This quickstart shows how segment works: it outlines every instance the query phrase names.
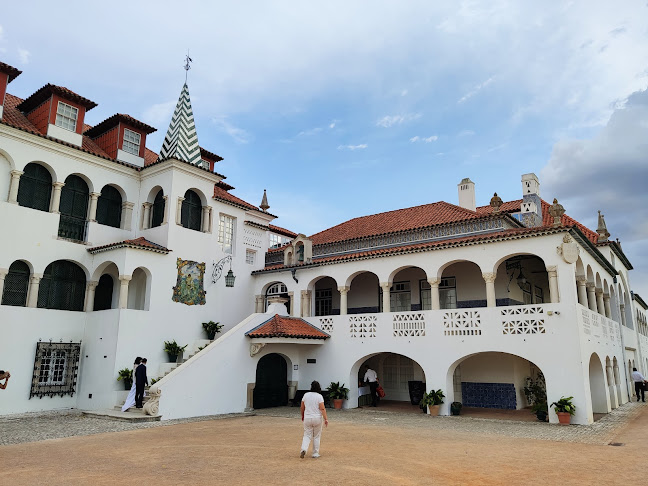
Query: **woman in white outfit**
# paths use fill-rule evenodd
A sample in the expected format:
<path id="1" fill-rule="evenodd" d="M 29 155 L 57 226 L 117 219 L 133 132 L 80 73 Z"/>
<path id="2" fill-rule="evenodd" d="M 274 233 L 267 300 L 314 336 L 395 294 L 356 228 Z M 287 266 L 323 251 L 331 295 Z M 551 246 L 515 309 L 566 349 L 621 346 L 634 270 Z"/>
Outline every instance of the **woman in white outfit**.
<path id="1" fill-rule="evenodd" d="M 135 375 L 135 371 L 141 362 L 142 357 L 138 357 L 135 359 L 134 366 L 132 376 L 132 386 L 127 397 L 125 402 L 121 409 L 122 412 L 124 412 L 135 405 L 136 383 Z"/>
<path id="2" fill-rule="evenodd" d="M 303 459 L 311 441 L 313 442 L 312 457 L 316 458 L 320 457 L 319 451 L 322 426 L 328 426 L 328 421 L 320 386 L 317 381 L 312 381 L 310 392 L 305 393 L 301 403 L 301 415 L 304 427 L 304 434 L 302 442 L 300 457 Z"/>

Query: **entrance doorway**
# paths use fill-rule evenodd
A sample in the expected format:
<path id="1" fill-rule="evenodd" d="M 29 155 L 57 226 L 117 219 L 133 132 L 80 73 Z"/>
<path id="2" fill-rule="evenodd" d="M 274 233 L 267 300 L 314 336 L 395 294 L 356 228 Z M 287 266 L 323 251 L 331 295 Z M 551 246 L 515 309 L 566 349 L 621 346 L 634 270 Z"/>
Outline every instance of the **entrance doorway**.
<path id="1" fill-rule="evenodd" d="M 253 393 L 253 408 L 257 409 L 273 407 L 286 405 L 288 401 L 287 367 L 287 361 L 280 355 L 276 353 L 271 353 L 261 358 L 257 365 L 255 386 Z"/>

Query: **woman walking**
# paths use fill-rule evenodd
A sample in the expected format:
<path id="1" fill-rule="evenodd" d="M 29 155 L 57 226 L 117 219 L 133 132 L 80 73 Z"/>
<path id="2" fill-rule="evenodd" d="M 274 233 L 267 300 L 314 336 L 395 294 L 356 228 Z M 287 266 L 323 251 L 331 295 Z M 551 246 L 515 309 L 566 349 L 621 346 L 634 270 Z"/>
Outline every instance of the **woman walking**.
<path id="1" fill-rule="evenodd" d="M 304 429 L 304 434 L 301 447 L 300 458 L 304 458 L 311 441 L 313 442 L 312 453 L 312 457 L 316 458 L 320 457 L 319 451 L 322 426 L 328 426 L 327 412 L 326 412 L 319 382 L 312 381 L 310 392 L 305 393 L 301 403 L 301 413 Z"/>

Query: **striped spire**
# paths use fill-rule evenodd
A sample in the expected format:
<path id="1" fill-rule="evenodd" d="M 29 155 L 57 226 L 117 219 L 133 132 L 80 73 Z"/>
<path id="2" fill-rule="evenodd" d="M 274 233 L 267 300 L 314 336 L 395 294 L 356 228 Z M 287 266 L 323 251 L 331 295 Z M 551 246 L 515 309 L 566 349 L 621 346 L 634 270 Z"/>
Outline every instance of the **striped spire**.
<path id="1" fill-rule="evenodd" d="M 195 165 L 202 166 L 201 154 L 196 131 L 188 87 L 186 82 L 183 87 L 170 124 L 159 156 L 162 159 L 173 158 L 190 163 Z"/>

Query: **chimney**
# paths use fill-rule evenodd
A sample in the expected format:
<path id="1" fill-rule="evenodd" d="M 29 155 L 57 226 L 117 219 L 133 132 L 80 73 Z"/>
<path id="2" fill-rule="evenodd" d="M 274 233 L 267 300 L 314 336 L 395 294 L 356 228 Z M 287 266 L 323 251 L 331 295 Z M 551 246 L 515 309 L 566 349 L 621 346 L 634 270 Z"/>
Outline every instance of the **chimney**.
<path id="1" fill-rule="evenodd" d="M 23 72 L 11 66 L 4 63 L 0 62 L 0 120 L 2 120 L 3 110 L 6 94 L 8 84 Z"/>
<path id="2" fill-rule="evenodd" d="M 542 203 L 541 203 L 539 187 L 540 185 L 537 176 L 533 173 L 532 173 L 522 175 L 521 182 L 522 182 L 523 196 L 521 207 L 522 223 L 527 227 L 537 227 L 542 226 L 543 222 L 542 213 Z"/>
<path id="3" fill-rule="evenodd" d="M 471 211 L 476 211 L 475 188 L 475 184 L 468 178 L 464 178 L 458 185 L 459 206 L 463 208 L 467 209 Z"/>

